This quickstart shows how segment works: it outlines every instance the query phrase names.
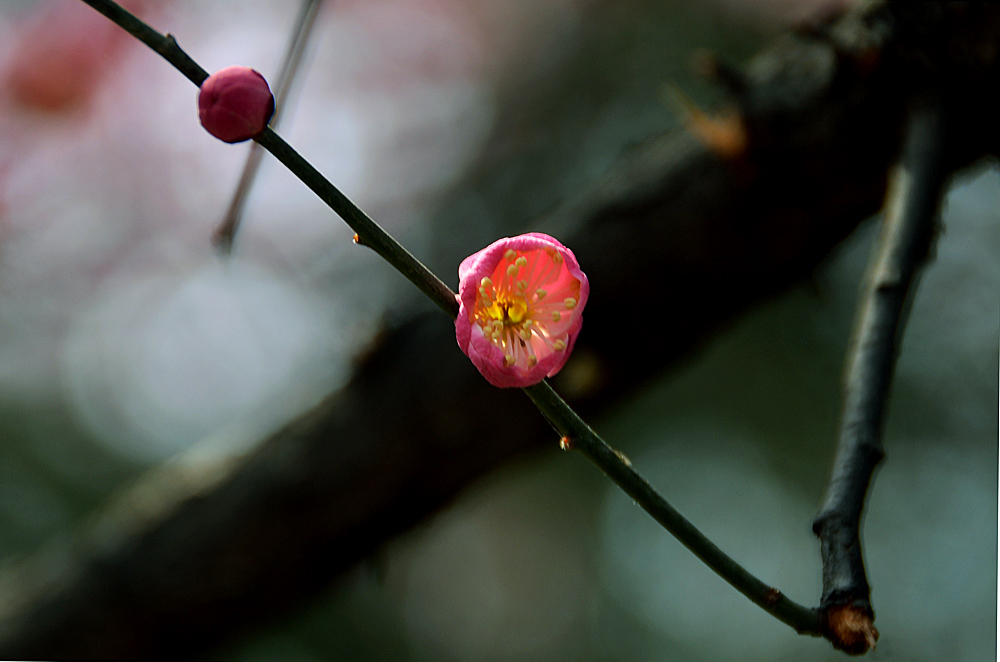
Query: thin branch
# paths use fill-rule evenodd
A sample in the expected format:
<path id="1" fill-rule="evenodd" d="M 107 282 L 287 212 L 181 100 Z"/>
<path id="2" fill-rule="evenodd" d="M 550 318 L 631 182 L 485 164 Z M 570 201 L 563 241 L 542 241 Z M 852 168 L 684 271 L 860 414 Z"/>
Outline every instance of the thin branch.
<path id="1" fill-rule="evenodd" d="M 753 602 L 770 614 L 802 634 L 820 635 L 819 611 L 801 605 L 791 600 L 779 591 L 758 579 L 720 549 L 662 497 L 645 479 L 632 468 L 629 460 L 621 453 L 613 449 L 584 422 L 560 397 L 546 381 L 523 389 L 564 439 L 561 443 L 564 449 L 577 449 L 593 462 L 641 507 L 717 574 Z"/>
<path id="2" fill-rule="evenodd" d="M 881 437 L 892 377 L 909 307 L 916 286 L 919 269 L 928 260 L 936 233 L 937 212 L 948 174 L 945 164 L 945 119 L 940 105 L 926 101 L 913 110 L 906 129 L 904 151 L 892 175 L 881 234 L 870 265 L 868 280 L 860 302 L 853 343 L 847 356 L 844 399 L 837 456 L 823 506 L 812 527 L 820 539 L 823 565 L 823 592 L 821 607 L 825 615 L 824 626 L 835 645 L 855 654 L 873 647 L 879 635 L 872 624 L 874 618 L 860 540 L 860 523 L 866 495 L 875 468 L 884 455 Z"/>
<path id="3" fill-rule="evenodd" d="M 280 124 L 291 87 L 300 66 L 304 52 L 316 20 L 322 0 L 303 0 L 300 12 L 295 22 L 274 91 L 275 105 L 275 112 L 268 124 L 276 130 Z M 241 220 L 249 194 L 263 158 L 262 148 L 258 142 L 253 142 L 238 184 L 228 209 L 213 237 L 213 242 L 223 254 L 228 254 L 232 249 L 233 242 Z"/>
<path id="4" fill-rule="evenodd" d="M 344 220 L 357 234 L 356 243 L 369 247 L 409 280 L 451 317 L 457 317 L 458 305 L 456 295 L 449 287 L 386 232 L 269 127 L 256 140 L 295 175 Z"/>
<path id="5" fill-rule="evenodd" d="M 105 16 L 131 34 L 159 54 L 198 87 L 210 75 L 179 47 L 174 37 L 168 33 L 164 35 L 154 30 L 144 22 L 111 0 L 82 0 L 87 4 Z"/>
<path id="6" fill-rule="evenodd" d="M 542 413 L 562 435 L 570 439 L 617 484 L 720 576 L 765 610 L 802 633 L 819 634 L 819 622 L 816 610 L 799 605 L 752 575 L 724 553 L 669 504 L 632 468 L 626 458 L 606 444 L 555 392 L 545 381 L 524 390 Z M 371 248 L 405 276 L 454 319 L 458 313 L 455 293 L 370 218 L 269 127 L 257 140 L 340 216 L 357 234 L 357 242 Z M 83 0 L 89 4 L 95 0 Z"/>

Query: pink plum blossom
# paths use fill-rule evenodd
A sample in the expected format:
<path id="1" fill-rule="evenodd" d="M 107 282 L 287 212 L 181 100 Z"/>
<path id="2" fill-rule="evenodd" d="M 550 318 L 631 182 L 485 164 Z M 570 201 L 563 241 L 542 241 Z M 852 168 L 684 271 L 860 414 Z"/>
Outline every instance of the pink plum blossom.
<path id="1" fill-rule="evenodd" d="M 456 333 L 459 346 L 488 381 L 497 387 L 523 387 L 532 385 L 559 372 L 566 363 L 582 326 L 582 315 L 589 293 L 589 283 L 571 250 L 549 235 L 534 232 L 511 238 L 503 238 L 463 260 L 459 268 L 460 283 L 458 296 L 460 307 L 456 322 Z"/>
<path id="2" fill-rule="evenodd" d="M 0 98 L 8 98 L 29 109 L 55 112 L 73 110 L 85 105 L 122 62 L 125 49 L 140 47 L 129 34 L 100 14 L 77 0 L 50 0 L 31 7 L 22 17 L 15 11 L 10 34 L 4 32 L 4 53 L 0 54 Z M 147 0 L 119 0 L 119 4 L 134 14 L 144 16 L 148 21 L 152 3 Z"/>
<path id="3" fill-rule="evenodd" d="M 227 143 L 241 142 L 256 137 L 264 131 L 274 112 L 274 100 L 264 77 L 255 70 L 240 66 L 230 66 L 211 75 L 201 85 L 198 100 L 200 121 L 204 128 L 215 137 Z"/>

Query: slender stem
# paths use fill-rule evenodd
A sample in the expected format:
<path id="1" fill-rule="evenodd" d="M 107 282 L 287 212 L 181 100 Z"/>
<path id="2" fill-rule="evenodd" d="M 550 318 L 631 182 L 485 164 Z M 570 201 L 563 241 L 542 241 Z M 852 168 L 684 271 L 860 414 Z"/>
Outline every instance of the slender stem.
<path id="1" fill-rule="evenodd" d="M 231 253 L 236 233 L 240 225 L 248 198 L 264 155 L 263 149 L 257 142 L 253 142 L 238 183 L 224 217 L 215 231 L 212 238 L 212 242 L 223 255 Z"/>
<path id="2" fill-rule="evenodd" d="M 776 618 L 803 634 L 820 635 L 820 624 L 817 610 L 796 603 L 774 588 L 764 583 L 727 555 L 672 506 L 639 474 L 632 468 L 629 460 L 602 440 L 560 397 L 547 382 L 543 382 L 523 389 L 559 433 L 570 440 L 567 445 L 579 450 L 598 466 L 602 471 L 648 513 L 692 552 L 721 577 L 753 602 Z"/>
<path id="3" fill-rule="evenodd" d="M 660 495 L 633 469 L 625 456 L 611 448 L 559 397 L 546 381 L 523 389 L 559 433 L 568 439 L 663 526 L 719 575 L 761 608 L 801 633 L 820 634 L 819 611 L 798 604 L 758 579 L 720 549 L 698 530 Z M 357 241 L 375 251 L 411 281 L 453 318 L 457 316 L 458 305 L 455 293 L 379 226 L 271 129 L 267 128 L 256 140 L 311 189 L 357 233 Z M 198 85 L 207 76 L 177 45 L 172 37 L 160 35 L 133 16 L 106 0 L 83 0 L 135 35 L 180 69 L 179 63 L 197 68 L 200 76 L 187 76 Z"/>
<path id="4" fill-rule="evenodd" d="M 283 114 L 291 87 L 301 63 L 304 52 L 316 20 L 322 0 L 302 0 L 300 12 L 295 22 L 274 91 L 275 105 L 276 110 L 269 123 L 272 128 L 277 129 Z M 213 237 L 213 242 L 224 255 L 231 251 L 234 239 L 242 218 L 244 209 L 263 157 L 263 148 L 255 141 L 251 146 L 244 168 L 228 209 Z"/>
<path id="5" fill-rule="evenodd" d="M 392 265 L 454 319 L 457 315 L 458 303 L 455 293 L 424 265 L 420 262 L 341 192 L 269 127 L 256 140 L 283 164 L 344 220 L 358 234 L 358 243 L 370 248 Z"/>
<path id="6" fill-rule="evenodd" d="M 820 539 L 823 568 L 823 594 L 820 609 L 827 610 L 846 605 L 874 620 L 860 539 L 860 523 L 867 491 L 875 468 L 884 455 L 881 438 L 890 385 L 912 295 L 915 290 L 920 267 L 928 260 L 936 233 L 937 212 L 948 174 L 943 166 L 945 145 L 944 113 L 938 104 L 927 102 L 914 107 L 907 126 L 902 156 L 892 175 L 882 229 L 869 268 L 868 280 L 859 304 L 855 333 L 846 363 L 843 411 L 840 428 L 838 451 L 822 509 L 812 525 Z"/>
<path id="7" fill-rule="evenodd" d="M 164 35 L 154 30 L 147 24 L 111 0 L 81 0 L 102 14 L 134 36 L 160 55 L 196 85 L 200 87 L 209 74 L 180 48 L 172 35 L 168 34 Z"/>

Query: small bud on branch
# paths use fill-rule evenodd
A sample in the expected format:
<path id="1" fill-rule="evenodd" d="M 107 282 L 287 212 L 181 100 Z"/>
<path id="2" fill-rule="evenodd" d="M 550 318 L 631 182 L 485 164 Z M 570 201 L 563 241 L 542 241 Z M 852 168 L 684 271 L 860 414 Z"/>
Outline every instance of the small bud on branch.
<path id="1" fill-rule="evenodd" d="M 213 136 L 227 143 L 242 142 L 259 136 L 267 126 L 275 110 L 274 98 L 264 77 L 255 70 L 240 66 L 230 66 L 211 75 L 202 83 L 198 97 L 199 115 L 202 126 Z"/>

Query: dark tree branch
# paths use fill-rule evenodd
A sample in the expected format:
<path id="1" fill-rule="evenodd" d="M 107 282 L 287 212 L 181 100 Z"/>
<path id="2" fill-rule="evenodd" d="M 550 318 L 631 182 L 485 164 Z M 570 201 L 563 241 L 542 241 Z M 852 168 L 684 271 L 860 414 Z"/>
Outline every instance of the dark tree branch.
<path id="1" fill-rule="evenodd" d="M 113 1 L 105 0 L 82 0 L 86 3 L 124 29 L 160 55 L 196 85 L 200 87 L 209 74 L 179 47 L 174 37 L 169 33 L 165 35 L 161 34 Z"/>
<path id="2" fill-rule="evenodd" d="M 465 486 L 511 456 L 552 443 L 551 429 L 522 395 L 489 387 L 455 346 L 452 324 L 438 315 L 419 317 L 388 330 L 345 387 L 243 457 L 215 465 L 177 463 L 155 471 L 91 526 L 4 576 L 0 598 L 0 658 L 34 658 L 196 656 L 254 626 L 276 618 L 322 592 L 329 582 L 447 503 Z M 988 4 L 901 3 L 860 9 L 832 25 L 830 41 L 790 36 L 748 66 L 744 95 L 736 100 L 749 142 L 740 158 L 723 158 L 690 135 L 661 136 L 628 153 L 603 179 L 546 221 L 575 252 L 592 280 L 587 326 L 556 386 L 586 416 L 597 413 L 665 369 L 742 312 L 799 282 L 863 219 L 879 209 L 909 100 L 929 86 L 946 89 L 952 123 L 944 169 L 949 173 L 997 150 L 998 79 L 995 46 L 1000 7 Z M 646 310 L 654 293 L 673 317 L 654 332 L 621 335 L 621 310 Z M 519 424 L 517 435 L 484 423 L 486 413 L 499 411 Z"/>
<path id="3" fill-rule="evenodd" d="M 335 212 L 356 232 L 355 241 L 375 252 L 412 283 L 432 301 L 453 319 L 457 316 L 459 305 L 454 291 L 387 233 L 273 130 L 267 128 L 256 140 Z"/>
<path id="4" fill-rule="evenodd" d="M 869 269 L 868 281 L 859 305 L 855 336 L 846 361 L 844 404 L 837 455 L 823 506 L 812 527 L 820 539 L 823 564 L 823 593 L 821 605 L 832 640 L 850 653 L 865 652 L 877 639 L 860 539 L 860 523 L 867 491 L 874 471 L 884 454 L 881 438 L 893 372 L 920 266 L 928 260 L 936 233 L 936 218 L 948 175 L 943 165 L 945 148 L 945 122 L 941 105 L 935 101 L 917 105 L 909 121 L 901 162 L 893 171 L 882 229 Z"/>

